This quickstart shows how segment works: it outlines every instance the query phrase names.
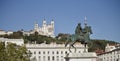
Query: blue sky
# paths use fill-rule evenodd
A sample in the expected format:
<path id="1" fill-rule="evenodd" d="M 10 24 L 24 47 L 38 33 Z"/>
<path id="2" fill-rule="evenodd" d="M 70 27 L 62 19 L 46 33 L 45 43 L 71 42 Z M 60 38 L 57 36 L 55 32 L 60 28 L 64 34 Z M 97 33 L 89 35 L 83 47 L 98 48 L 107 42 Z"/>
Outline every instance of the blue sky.
<path id="1" fill-rule="evenodd" d="M 68 33 L 73 34 L 75 29 L 75 28 L 79 22 L 81 22 L 83 27 L 84 27 L 84 19 L 85 15 L 87 17 L 87 21 L 88 25 L 92 26 L 93 33 L 91 36 L 92 39 L 103 39 L 107 40 L 120 41 L 120 21 L 120 0 L 0 0 L 0 29 L 6 30 L 6 31 L 10 30 L 15 31 L 22 29 L 27 30 L 32 30 L 34 26 L 34 22 L 37 21 L 39 24 L 40 27 L 42 24 L 42 19 L 43 21 L 44 17 L 49 24 L 51 20 L 54 19 L 55 23 L 55 32 L 56 36 L 58 33 Z"/>

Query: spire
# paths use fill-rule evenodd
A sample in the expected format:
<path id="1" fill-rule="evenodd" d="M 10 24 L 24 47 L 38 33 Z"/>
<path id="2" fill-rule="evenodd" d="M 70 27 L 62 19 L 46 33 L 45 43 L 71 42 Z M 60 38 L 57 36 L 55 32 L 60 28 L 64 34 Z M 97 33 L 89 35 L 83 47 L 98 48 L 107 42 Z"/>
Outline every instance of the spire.
<path id="1" fill-rule="evenodd" d="M 44 21 L 46 21 L 45 17 L 43 20 Z"/>
<path id="2" fill-rule="evenodd" d="M 85 15 L 84 21 L 84 25 L 87 26 L 87 19 Z"/>
<path id="3" fill-rule="evenodd" d="M 54 20 L 52 18 L 51 25 L 54 29 Z"/>
<path id="4" fill-rule="evenodd" d="M 36 20 L 34 23 L 34 24 L 38 24 Z"/>
<path id="5" fill-rule="evenodd" d="M 46 23 L 46 19 L 44 17 L 43 22 L 44 23 Z"/>
<path id="6" fill-rule="evenodd" d="M 47 25 L 46 20 L 47 19 L 43 19 L 43 26 L 46 26 Z"/>
<path id="7" fill-rule="evenodd" d="M 34 27 L 34 31 L 35 30 L 39 28 L 37 21 L 35 21 Z"/>
<path id="8" fill-rule="evenodd" d="M 54 21 L 52 18 L 51 24 L 55 22 Z"/>
<path id="9" fill-rule="evenodd" d="M 54 21 L 54 19 L 51 20 Z"/>

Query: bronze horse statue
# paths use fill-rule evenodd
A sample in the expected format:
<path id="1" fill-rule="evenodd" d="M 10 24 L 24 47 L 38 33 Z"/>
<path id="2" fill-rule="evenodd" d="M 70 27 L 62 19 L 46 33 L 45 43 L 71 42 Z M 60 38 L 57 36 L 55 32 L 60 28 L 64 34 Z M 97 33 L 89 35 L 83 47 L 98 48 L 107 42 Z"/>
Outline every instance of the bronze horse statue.
<path id="1" fill-rule="evenodd" d="M 86 45 L 90 41 L 90 37 L 89 38 L 90 34 L 92 34 L 92 31 L 90 26 L 85 25 L 84 29 L 81 28 L 81 26 L 80 26 L 81 24 L 79 23 L 78 26 L 76 27 L 76 31 L 75 34 L 73 34 L 67 38 L 67 42 L 65 43 L 65 48 L 69 43 L 70 41 L 69 50 L 70 52 L 73 52 L 71 51 L 71 47 L 73 47 L 75 50 L 74 52 L 76 52 L 76 48 L 74 47 L 74 45 L 76 42 L 80 42 L 81 44 L 84 44 L 84 46 L 86 48 Z M 78 32 L 79 31 L 79 32 Z M 71 42 L 70 42 L 71 41 Z"/>

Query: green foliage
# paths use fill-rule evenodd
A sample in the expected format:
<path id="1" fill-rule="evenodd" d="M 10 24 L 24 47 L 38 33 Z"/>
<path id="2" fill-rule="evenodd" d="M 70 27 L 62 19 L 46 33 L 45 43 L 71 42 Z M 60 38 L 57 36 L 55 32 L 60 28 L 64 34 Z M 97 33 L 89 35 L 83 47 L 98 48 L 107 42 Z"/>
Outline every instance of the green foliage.
<path id="1" fill-rule="evenodd" d="M 34 43 L 35 42 L 39 44 L 44 42 L 45 40 L 48 45 L 50 42 L 55 42 L 57 40 L 54 38 L 41 35 L 37 35 L 39 34 L 36 32 L 33 34 L 28 35 L 30 36 L 26 35 L 25 34 L 24 39 L 27 44 L 27 42 Z"/>
<path id="2" fill-rule="evenodd" d="M 32 55 L 30 53 L 32 52 L 28 51 L 27 50 L 25 46 L 19 46 L 15 44 L 11 43 L 8 43 L 6 46 L 4 42 L 0 42 L 0 61 L 30 61 L 30 57 Z"/>
<path id="3" fill-rule="evenodd" d="M 7 35 L 8 34 L 4 35 L 1 35 L 0 37 L 2 37 L 12 39 L 19 39 L 23 37 L 23 33 L 20 31 L 16 31 L 18 32 L 13 32 L 13 34 Z"/>
<path id="4" fill-rule="evenodd" d="M 5 43 L 1 42 L 0 43 L 0 61 L 7 61 L 6 57 L 7 55 L 6 56 L 7 53 L 5 51 Z"/>
<path id="5" fill-rule="evenodd" d="M 66 41 L 69 35 L 70 37 L 70 34 L 59 33 L 57 37 L 56 35 L 57 40 L 58 38 L 60 42 L 66 42 Z"/>
<path id="6" fill-rule="evenodd" d="M 98 49 L 99 49 L 104 51 L 105 49 L 105 45 L 106 47 L 107 43 L 112 44 L 117 44 L 117 42 L 106 40 L 96 40 L 98 39 L 94 40 L 96 39 L 89 41 L 92 43 L 91 47 L 89 47 L 88 51 L 91 51 L 89 52 L 94 51 Z"/>

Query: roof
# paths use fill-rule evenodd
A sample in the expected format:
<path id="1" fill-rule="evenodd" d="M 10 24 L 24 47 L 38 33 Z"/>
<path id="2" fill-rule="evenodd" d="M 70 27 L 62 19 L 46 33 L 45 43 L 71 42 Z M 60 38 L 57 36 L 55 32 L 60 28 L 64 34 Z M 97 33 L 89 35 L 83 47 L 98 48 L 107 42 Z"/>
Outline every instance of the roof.
<path id="1" fill-rule="evenodd" d="M 118 48 L 111 51 L 107 52 L 106 52 L 99 54 L 98 53 L 98 57 L 100 55 L 111 53 L 115 51 L 116 51 L 120 50 L 120 48 Z"/>
<path id="2" fill-rule="evenodd" d="M 0 31 L 5 31 L 1 29 L 0 29 Z"/>

